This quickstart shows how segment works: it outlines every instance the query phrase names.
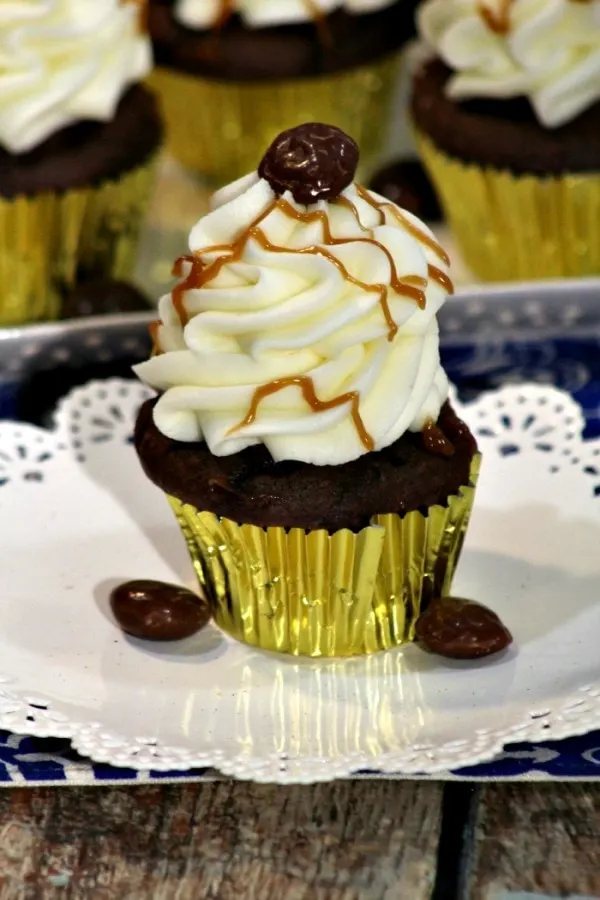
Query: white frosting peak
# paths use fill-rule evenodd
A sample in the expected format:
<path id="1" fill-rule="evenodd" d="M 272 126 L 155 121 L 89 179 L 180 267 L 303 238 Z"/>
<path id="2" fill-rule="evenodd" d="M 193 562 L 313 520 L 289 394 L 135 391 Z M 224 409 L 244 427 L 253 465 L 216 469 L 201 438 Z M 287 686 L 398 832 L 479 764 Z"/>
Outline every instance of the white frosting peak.
<path id="1" fill-rule="evenodd" d="M 455 73 L 448 82 L 448 95 L 458 100 L 481 97 L 508 98 L 523 95 L 528 96 L 540 122 L 550 128 L 561 126 L 574 118 L 600 98 L 600 0 L 426 0 L 419 10 L 418 23 L 422 36 Z"/>
<path id="2" fill-rule="evenodd" d="M 233 0 L 233 4 L 227 4 L 234 11 L 240 14 L 248 27 L 264 27 L 310 21 L 317 13 L 328 14 L 341 7 L 353 14 L 362 14 L 374 12 L 392 4 L 395 0 Z M 178 20 L 185 26 L 195 29 L 208 29 L 218 21 L 220 14 L 226 7 L 224 0 L 177 0 L 175 10 Z"/>
<path id="3" fill-rule="evenodd" d="M 3 0 L 0 4 L 0 144 L 13 153 L 24 153 L 34 148 L 59 129 L 80 120 L 91 119 L 105 121 L 111 118 L 125 89 L 148 74 L 151 66 L 151 51 L 149 38 L 141 33 L 139 25 L 140 9 L 134 0 Z"/>
<path id="4" fill-rule="evenodd" d="M 213 455 L 228 455 L 263 442 L 275 460 L 294 459 L 316 464 L 339 464 L 392 443 L 408 429 L 418 430 L 429 420 L 436 420 L 447 396 L 448 382 L 440 365 L 436 314 L 448 294 L 447 258 L 425 225 L 413 216 L 352 183 L 337 200 L 302 207 L 288 192 L 278 199 L 268 183 L 254 173 L 223 189 L 214 199 L 213 211 L 196 224 L 189 238 L 198 280 L 185 291 L 181 289 L 160 299 L 157 335 L 158 354 L 135 368 L 139 377 L 162 393 L 154 409 L 155 424 L 166 435 L 181 442 L 205 439 Z M 257 391 L 281 379 L 287 380 L 257 403 L 254 418 L 249 417 Z M 318 400 L 332 408 L 312 409 L 301 387 L 312 387 Z M 187 261 L 182 274 L 189 276 L 192 263 Z"/>

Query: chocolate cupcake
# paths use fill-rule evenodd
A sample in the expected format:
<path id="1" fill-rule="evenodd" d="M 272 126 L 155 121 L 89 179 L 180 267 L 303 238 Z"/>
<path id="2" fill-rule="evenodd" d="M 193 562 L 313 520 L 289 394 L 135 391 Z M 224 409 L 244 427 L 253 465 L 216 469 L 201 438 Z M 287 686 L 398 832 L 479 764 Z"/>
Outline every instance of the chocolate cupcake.
<path id="1" fill-rule="evenodd" d="M 18 0 L 0 12 L 0 41 L 3 47 L 0 74 L 0 278 L 2 282 L 0 324 L 57 317 L 63 297 L 76 283 L 89 279 L 127 276 L 131 267 L 144 204 L 150 186 L 152 164 L 161 140 L 161 124 L 153 96 L 138 83 L 151 71 L 151 45 L 142 28 L 141 3 L 104 0 L 81 4 L 80 0 L 40 0 L 36 4 Z"/>
<path id="2" fill-rule="evenodd" d="M 332 121 L 357 137 L 366 161 L 380 149 L 402 44 L 414 34 L 414 0 L 206 0 L 150 0 L 150 26 L 158 66 L 151 79 L 160 94 L 167 122 L 169 147 L 183 164 L 221 183 L 239 177 L 254 167 L 265 146 L 283 129 L 308 119 Z"/>
<path id="3" fill-rule="evenodd" d="M 446 254 L 418 218 L 353 182 L 359 152 L 353 140 L 331 126 L 310 123 L 279 135 L 255 172 L 222 190 L 214 197 L 213 211 L 197 223 L 190 235 L 191 255 L 177 262 L 181 283 L 159 302 L 160 319 L 153 328 L 155 353 L 135 371 L 160 394 L 140 409 L 134 440 L 145 473 L 167 494 L 187 540 L 198 576 L 214 607 L 216 622 L 235 637 L 262 648 L 309 656 L 362 655 L 412 640 L 418 614 L 431 600 L 448 594 L 470 512 L 479 462 L 475 441 L 448 403 L 448 381 L 440 364 L 436 313 L 452 290 Z"/>
<path id="4" fill-rule="evenodd" d="M 521 0 L 426 0 L 417 13 L 420 33 L 435 55 L 416 72 L 411 109 L 421 152 L 470 268 L 483 279 L 498 280 L 587 275 L 600 273 L 600 2 L 596 0 L 557 0 L 538 4 Z"/>

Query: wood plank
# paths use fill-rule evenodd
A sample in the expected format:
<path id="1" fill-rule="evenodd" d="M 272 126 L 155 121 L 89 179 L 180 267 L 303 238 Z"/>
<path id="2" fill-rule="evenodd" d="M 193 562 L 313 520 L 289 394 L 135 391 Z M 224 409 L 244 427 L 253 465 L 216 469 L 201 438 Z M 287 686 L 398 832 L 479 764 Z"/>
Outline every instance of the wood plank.
<path id="1" fill-rule="evenodd" d="M 149 900 L 241 900 L 429 900 L 434 879 L 440 822 L 442 786 L 431 783 L 348 781 L 325 785 L 281 787 L 227 782 L 191 785 L 102 788 L 13 789 L 0 792 L 0 900 Z"/>
<path id="2" fill-rule="evenodd" d="M 474 820 L 473 844 L 461 895 L 464 900 L 529 900 L 535 898 L 573 897 L 581 900 L 600 897 L 600 785 L 590 783 L 502 784 L 482 787 Z"/>

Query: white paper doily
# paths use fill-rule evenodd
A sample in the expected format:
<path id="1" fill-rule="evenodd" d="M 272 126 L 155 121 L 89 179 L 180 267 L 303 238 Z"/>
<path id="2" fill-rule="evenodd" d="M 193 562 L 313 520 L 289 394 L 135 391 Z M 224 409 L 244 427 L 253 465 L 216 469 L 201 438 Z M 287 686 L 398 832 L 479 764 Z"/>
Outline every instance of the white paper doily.
<path id="1" fill-rule="evenodd" d="M 124 637 L 111 619 L 107 599 L 112 585 L 138 576 L 195 584 L 184 544 L 164 498 L 143 476 L 131 443 L 132 421 L 147 390 L 135 382 L 112 380 L 77 388 L 59 407 L 53 433 L 23 424 L 0 423 L 0 537 L 3 593 L 0 608 L 0 728 L 37 735 L 70 737 L 76 749 L 98 761 L 142 769 L 167 770 L 210 765 L 237 777 L 288 783 L 327 780 L 367 768 L 384 772 L 434 772 L 490 759 L 509 741 L 559 738 L 600 727 L 600 603 L 600 442 L 582 442 L 583 415 L 570 397 L 546 386 L 507 387 L 461 410 L 480 441 L 485 458 L 471 526 L 454 591 L 492 606 L 512 629 L 516 644 L 502 655 L 480 662 L 456 662 L 429 655 L 412 646 L 365 659 L 321 662 L 299 661 L 256 652 L 226 638 L 214 626 L 179 644 L 153 645 Z"/>

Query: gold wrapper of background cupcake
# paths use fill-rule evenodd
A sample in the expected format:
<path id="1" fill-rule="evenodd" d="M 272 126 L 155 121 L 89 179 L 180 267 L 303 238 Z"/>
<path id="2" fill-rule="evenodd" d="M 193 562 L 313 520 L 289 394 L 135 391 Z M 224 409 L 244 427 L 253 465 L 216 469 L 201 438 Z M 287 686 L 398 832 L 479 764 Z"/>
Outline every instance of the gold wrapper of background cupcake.
<path id="1" fill-rule="evenodd" d="M 152 64 L 149 38 L 141 29 L 140 4 L 98 0 L 83 7 L 78 0 L 66 0 L 59 4 L 39 3 L 35 12 L 27 2 L 12 4 L 9 20 L 0 19 L 0 40 L 3 50 L 0 71 L 0 275 L 2 282 L 0 325 L 58 317 L 63 298 L 79 281 L 127 277 L 133 266 L 136 244 L 152 179 L 153 164 L 161 139 L 161 124 L 152 95 L 137 82 L 145 78 Z"/>
<path id="2" fill-rule="evenodd" d="M 600 274 L 600 4 L 596 1 L 555 0 L 552 4 L 530 4 L 525 0 L 468 0 L 426 0 L 419 9 L 418 24 L 422 36 L 435 55 L 416 72 L 412 102 L 412 115 L 420 150 L 469 267 L 481 278 L 490 281 Z"/>
<path id="3" fill-rule="evenodd" d="M 412 641 L 420 614 L 449 593 L 471 510 L 480 461 L 475 440 L 448 403 L 448 382 L 440 363 L 436 312 L 452 290 L 448 257 L 427 228 L 415 217 L 352 181 L 359 156 L 355 143 L 335 127 L 311 124 L 288 130 L 273 142 L 257 170 L 213 197 L 213 211 L 199 221 L 190 234 L 190 255 L 176 265 L 183 280 L 159 302 L 160 319 L 152 328 L 155 352 L 135 370 L 140 378 L 160 392 L 142 406 L 136 425 L 135 445 L 146 475 L 166 493 L 185 537 L 200 583 L 212 603 L 217 623 L 234 637 L 259 648 L 312 657 L 362 655 Z"/>
<path id="4" fill-rule="evenodd" d="M 400 46 L 412 35 L 414 0 L 381 0 L 377 3 L 353 3 L 350 9 L 344 0 L 326 4 L 319 0 L 286 0 L 281 4 L 222 0 L 150 0 L 150 24 L 158 63 L 150 82 L 160 96 L 168 130 L 168 148 L 185 165 L 222 184 L 251 170 L 266 147 L 281 130 L 306 121 L 329 121 L 354 136 L 360 146 L 364 163 L 376 157 L 387 129 L 391 101 L 400 61 Z"/>

